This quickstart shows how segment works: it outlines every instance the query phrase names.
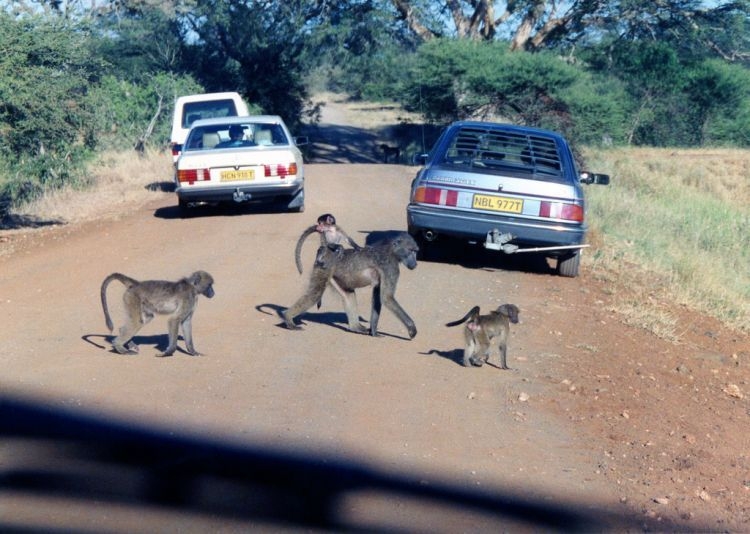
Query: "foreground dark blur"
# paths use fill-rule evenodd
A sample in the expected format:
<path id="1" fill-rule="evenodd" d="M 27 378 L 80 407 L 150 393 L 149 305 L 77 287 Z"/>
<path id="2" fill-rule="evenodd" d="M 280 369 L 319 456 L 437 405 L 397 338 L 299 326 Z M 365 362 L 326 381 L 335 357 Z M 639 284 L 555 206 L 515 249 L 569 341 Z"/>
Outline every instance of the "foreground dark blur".
<path id="1" fill-rule="evenodd" d="M 419 527 L 409 522 L 408 510 L 395 517 L 378 517 L 363 524 L 343 513 L 342 502 L 354 493 L 373 492 L 387 501 L 403 503 L 417 502 L 441 510 L 435 517 L 456 510 L 495 520 L 498 527 L 513 525 L 538 531 L 665 530 L 685 530 L 683 526 L 660 523 L 651 525 L 642 517 L 628 517 L 584 506 L 566 506 L 496 490 L 471 491 L 448 483 L 426 483 L 415 476 L 393 476 L 362 465 L 327 457 L 241 446 L 98 418 L 85 414 L 48 408 L 29 399 L 0 397 L 0 430 L 5 458 L 0 459 L 0 493 L 5 496 L 32 495 L 35 499 L 58 498 L 74 504 L 103 503 L 143 508 L 144 512 L 160 508 L 187 514 L 208 514 L 215 518 L 289 528 L 356 531 L 419 531 Z M 0 532 L 48 532 L 48 528 L 19 525 L 7 509 L 0 517 Z M 110 525 L 107 531 L 131 531 L 143 529 L 144 525 Z M 55 530 L 71 532 L 64 524 L 53 523 Z"/>

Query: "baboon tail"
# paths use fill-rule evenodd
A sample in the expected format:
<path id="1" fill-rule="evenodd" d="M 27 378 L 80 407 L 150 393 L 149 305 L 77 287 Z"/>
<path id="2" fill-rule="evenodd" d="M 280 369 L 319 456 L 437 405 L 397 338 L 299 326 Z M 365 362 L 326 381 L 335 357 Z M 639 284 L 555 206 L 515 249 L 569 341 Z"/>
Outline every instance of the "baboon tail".
<path id="1" fill-rule="evenodd" d="M 299 273 L 302 274 L 303 270 L 301 259 L 301 251 L 305 240 L 308 236 L 316 231 L 316 227 L 317 226 L 313 225 L 304 230 L 297 242 L 295 249 L 295 260 L 297 268 Z"/>
<path id="2" fill-rule="evenodd" d="M 456 326 L 465 322 L 471 318 L 471 317 L 479 314 L 480 308 L 479 306 L 474 306 L 464 317 L 458 320 L 450 322 L 445 324 L 445 326 L 450 327 Z"/>
<path id="3" fill-rule="evenodd" d="M 120 273 L 112 273 L 103 280 L 101 287 L 100 294 L 103 311 L 105 319 L 105 323 L 110 332 L 113 331 L 113 324 L 108 310 L 106 294 L 107 288 L 110 282 L 114 280 L 118 280 L 126 286 L 126 288 L 130 288 L 138 283 L 138 281 Z"/>

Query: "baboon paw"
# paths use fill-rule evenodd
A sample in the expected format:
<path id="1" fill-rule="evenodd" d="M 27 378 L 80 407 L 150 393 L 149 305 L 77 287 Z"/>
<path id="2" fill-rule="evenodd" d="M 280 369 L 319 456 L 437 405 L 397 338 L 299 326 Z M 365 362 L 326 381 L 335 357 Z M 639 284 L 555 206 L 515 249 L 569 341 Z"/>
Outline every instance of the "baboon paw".
<path id="1" fill-rule="evenodd" d="M 134 349 L 129 347 L 119 346 L 113 346 L 114 349 L 117 353 L 125 355 L 133 355 L 138 354 L 138 350 L 137 347 Z"/>
<path id="2" fill-rule="evenodd" d="M 409 329 L 409 335 L 410 339 L 412 339 L 417 335 L 417 331 L 416 327 L 414 327 Z"/>
<path id="3" fill-rule="evenodd" d="M 154 356 L 159 357 L 169 357 L 173 355 L 174 354 L 174 350 L 170 351 L 166 351 L 161 353 L 158 353 Z"/>

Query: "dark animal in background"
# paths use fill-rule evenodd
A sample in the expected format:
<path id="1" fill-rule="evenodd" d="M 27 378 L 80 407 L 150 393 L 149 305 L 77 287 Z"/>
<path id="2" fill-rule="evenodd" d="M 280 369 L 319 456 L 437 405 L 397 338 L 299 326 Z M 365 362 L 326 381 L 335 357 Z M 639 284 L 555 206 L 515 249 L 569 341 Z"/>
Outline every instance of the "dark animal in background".
<path id="1" fill-rule="evenodd" d="M 507 343 L 509 335 L 509 323 L 518 323 L 519 308 L 512 304 L 503 304 L 496 309 L 485 315 L 480 315 L 480 306 L 475 306 L 461 319 L 446 324 L 449 328 L 466 322 L 464 329 L 465 347 L 463 357 L 463 366 L 482 366 L 489 358 L 492 342 L 498 344 L 500 359 L 500 368 L 509 369 L 507 365 Z"/>
<path id="2" fill-rule="evenodd" d="M 392 156 L 392 163 L 399 163 L 400 159 L 400 147 L 392 147 L 382 142 L 379 147 L 383 153 L 384 163 L 388 163 Z"/>
<path id="3" fill-rule="evenodd" d="M 364 333 L 368 330 L 360 323 L 356 299 L 355 289 L 372 285 L 373 289 L 369 334 L 377 336 L 377 328 L 382 304 L 392 311 L 406 327 L 410 338 L 414 338 L 417 332 L 414 322 L 395 299 L 395 292 L 400 272 L 398 267 L 401 263 L 411 270 L 417 267 L 418 245 L 409 234 L 402 232 L 396 236 L 358 250 L 349 249 L 343 250 L 340 257 L 334 261 L 331 276 L 327 282 L 339 292 L 344 300 L 349 329 L 355 332 Z M 311 276 L 317 283 L 308 285 L 308 291 L 296 303 L 283 312 L 282 316 L 288 328 L 296 328 L 293 322 L 294 318 L 305 311 L 323 295 L 326 285 L 319 281 L 329 275 L 320 267 L 315 267 Z"/>
<path id="4" fill-rule="evenodd" d="M 121 354 L 134 354 L 138 352 L 138 347 L 132 340 L 134 335 L 157 314 L 169 316 L 168 321 L 169 344 L 165 351 L 156 356 L 171 356 L 176 350 L 180 326 L 182 330 L 188 354 L 199 355 L 194 347 L 192 335 L 192 318 L 197 302 L 197 295 L 203 295 L 211 299 L 214 295 L 212 275 L 204 271 L 197 271 L 192 274 L 175 282 L 158 280 L 139 281 L 120 273 L 113 273 L 106 277 L 101 286 L 100 295 L 107 328 L 112 332 L 114 328 L 108 309 L 106 293 L 109 282 L 116 280 L 124 284 L 126 288 L 123 298 L 126 314 L 125 323 L 112 343 L 114 349 Z"/>

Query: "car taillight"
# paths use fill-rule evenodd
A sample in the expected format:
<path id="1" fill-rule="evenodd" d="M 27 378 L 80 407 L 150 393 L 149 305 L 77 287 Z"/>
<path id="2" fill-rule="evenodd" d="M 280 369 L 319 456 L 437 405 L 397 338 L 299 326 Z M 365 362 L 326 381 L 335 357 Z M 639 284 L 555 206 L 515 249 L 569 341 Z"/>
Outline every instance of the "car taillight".
<path id="1" fill-rule="evenodd" d="M 183 170 L 177 170 L 177 176 L 178 182 L 183 183 L 187 183 L 191 184 L 197 181 L 206 181 L 210 180 L 210 174 L 209 169 L 187 169 Z"/>
<path id="2" fill-rule="evenodd" d="M 539 216 L 543 217 L 567 220 L 581 222 L 584 220 L 584 211 L 582 206 L 574 204 L 544 201 L 541 202 Z"/>
<path id="3" fill-rule="evenodd" d="M 454 207 L 458 205 L 458 201 L 459 193 L 454 190 L 450 190 L 428 187 L 418 187 L 415 192 L 413 201 L 421 203 L 442 205 Z"/>
<path id="4" fill-rule="evenodd" d="M 533 199 L 523 199 L 520 214 L 525 215 L 579 222 L 584 222 L 584 211 L 582 205 L 561 202 L 541 201 Z M 421 186 L 414 189 L 413 202 L 452 207 L 458 207 L 473 208 L 474 193 L 470 192 L 458 191 L 431 187 Z"/>
<path id="5" fill-rule="evenodd" d="M 264 165 L 264 173 L 265 177 L 270 177 L 277 176 L 283 178 L 289 176 L 296 175 L 298 171 L 296 162 L 292 162 L 292 163 L 288 165 L 278 164 L 268 165 Z"/>

